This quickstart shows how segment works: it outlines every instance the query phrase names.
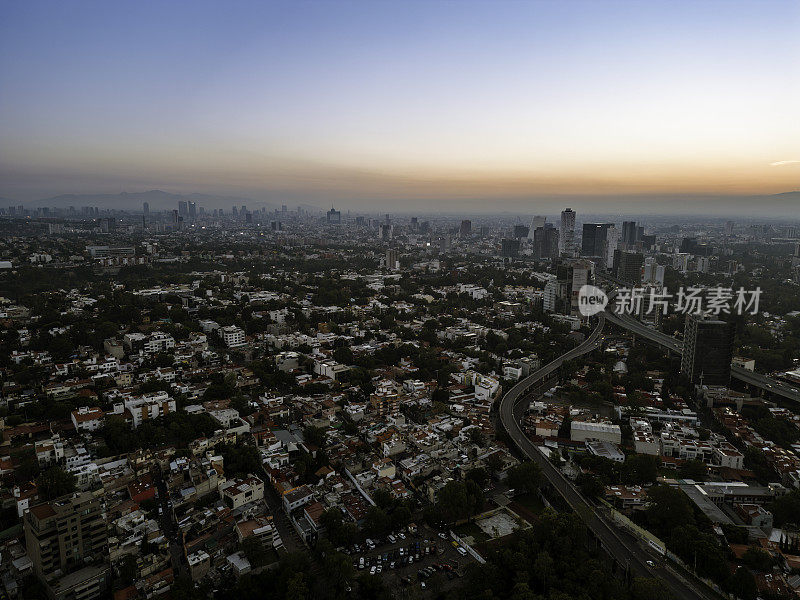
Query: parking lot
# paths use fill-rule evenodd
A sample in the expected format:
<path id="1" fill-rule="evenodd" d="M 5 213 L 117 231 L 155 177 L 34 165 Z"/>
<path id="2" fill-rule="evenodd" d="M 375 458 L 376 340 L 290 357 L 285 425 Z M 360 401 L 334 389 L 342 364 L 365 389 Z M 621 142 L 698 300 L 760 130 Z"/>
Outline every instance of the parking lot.
<path id="1" fill-rule="evenodd" d="M 430 589 L 440 591 L 449 587 L 462 575 L 466 564 L 475 560 L 462 548 L 460 552 L 456 545 L 448 535 L 428 529 L 422 529 L 414 535 L 406 533 L 395 534 L 371 548 L 363 544 L 354 552 L 352 548 L 348 549 L 358 576 L 367 573 L 381 576 L 389 589 L 393 590 L 397 596 L 403 597 L 402 590 L 414 586 L 426 590 Z"/>

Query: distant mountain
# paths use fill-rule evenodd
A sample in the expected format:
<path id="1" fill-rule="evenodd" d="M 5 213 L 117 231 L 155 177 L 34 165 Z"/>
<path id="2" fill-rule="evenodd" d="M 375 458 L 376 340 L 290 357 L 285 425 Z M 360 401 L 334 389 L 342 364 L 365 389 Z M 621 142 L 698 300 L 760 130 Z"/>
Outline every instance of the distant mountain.
<path id="1" fill-rule="evenodd" d="M 0 207 L 16 206 L 20 204 L 16 201 L 8 198 L 3 197 L 0 197 Z"/>

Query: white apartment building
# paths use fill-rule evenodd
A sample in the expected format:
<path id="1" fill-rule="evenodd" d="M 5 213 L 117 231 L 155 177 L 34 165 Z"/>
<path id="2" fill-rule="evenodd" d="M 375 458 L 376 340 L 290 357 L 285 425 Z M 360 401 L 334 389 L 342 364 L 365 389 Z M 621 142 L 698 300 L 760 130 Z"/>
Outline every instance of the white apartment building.
<path id="1" fill-rule="evenodd" d="M 230 348 L 243 345 L 245 342 L 245 332 L 241 329 L 235 326 L 228 326 L 220 328 L 220 334 L 226 346 Z"/>
<path id="2" fill-rule="evenodd" d="M 156 392 L 136 397 L 125 398 L 122 403 L 116 403 L 113 408 L 112 414 L 126 416 L 125 412 L 129 413 L 132 424 L 134 428 L 138 427 L 143 421 L 160 417 L 177 410 L 176 402 L 164 391 Z"/>
<path id="3" fill-rule="evenodd" d="M 149 354 L 152 354 L 166 351 L 175 347 L 175 340 L 169 335 L 163 332 L 153 332 L 147 339 L 143 347 L 144 351 Z"/>
<path id="4" fill-rule="evenodd" d="M 264 484 L 262 480 L 254 476 L 250 476 L 245 479 L 234 479 L 226 482 L 220 486 L 220 492 L 226 505 L 235 510 L 240 507 L 251 502 L 262 500 L 264 497 Z"/>
<path id="5" fill-rule="evenodd" d="M 74 426 L 77 431 L 91 432 L 100 429 L 104 424 L 104 413 L 100 408 L 84 406 L 79 408 L 71 413 L 71 419 Z"/>

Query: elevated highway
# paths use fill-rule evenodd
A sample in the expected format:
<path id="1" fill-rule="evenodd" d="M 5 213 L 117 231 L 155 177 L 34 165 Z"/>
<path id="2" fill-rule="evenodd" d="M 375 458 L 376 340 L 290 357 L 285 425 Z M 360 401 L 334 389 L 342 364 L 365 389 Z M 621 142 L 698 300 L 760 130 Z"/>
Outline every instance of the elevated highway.
<path id="1" fill-rule="evenodd" d="M 581 518 L 606 552 L 633 576 L 660 578 L 677 600 L 684 600 L 714 597 L 702 586 L 683 578 L 663 562 L 646 550 L 630 535 L 611 522 L 591 503 L 584 497 L 570 480 L 528 439 L 520 423 L 533 393 L 540 389 L 542 384 L 558 370 L 563 363 L 597 349 L 602 343 L 602 334 L 608 315 L 600 312 L 594 331 L 584 342 L 520 381 L 506 393 L 500 401 L 499 414 L 502 425 L 514 444 L 524 456 L 536 462 L 549 483 Z M 648 560 L 652 560 L 652 565 L 648 564 Z"/>

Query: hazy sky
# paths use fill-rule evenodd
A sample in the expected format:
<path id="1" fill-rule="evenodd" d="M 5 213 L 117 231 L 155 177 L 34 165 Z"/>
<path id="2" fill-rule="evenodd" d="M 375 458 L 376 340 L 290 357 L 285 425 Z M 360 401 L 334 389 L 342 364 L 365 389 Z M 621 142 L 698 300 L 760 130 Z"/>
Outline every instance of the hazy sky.
<path id="1" fill-rule="evenodd" d="M 706 2 L 677 0 L 617 2 L 561 0 L 551 2 L 321 1 L 317 2 L 157 1 L 113 2 L 0 0 L 0 196 L 28 201 L 59 193 L 139 191 L 154 188 L 323 203 L 336 199 L 343 208 L 424 206 L 455 210 L 462 204 L 515 209 L 528 198 L 553 198 L 561 195 L 768 194 L 800 189 L 800 1 Z"/>

